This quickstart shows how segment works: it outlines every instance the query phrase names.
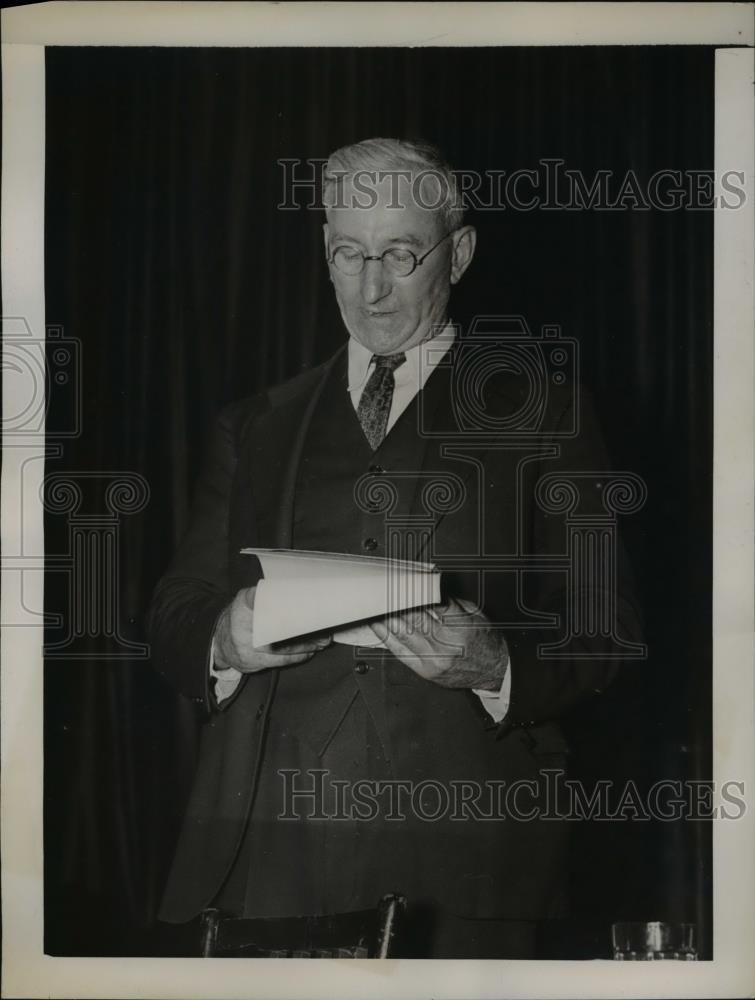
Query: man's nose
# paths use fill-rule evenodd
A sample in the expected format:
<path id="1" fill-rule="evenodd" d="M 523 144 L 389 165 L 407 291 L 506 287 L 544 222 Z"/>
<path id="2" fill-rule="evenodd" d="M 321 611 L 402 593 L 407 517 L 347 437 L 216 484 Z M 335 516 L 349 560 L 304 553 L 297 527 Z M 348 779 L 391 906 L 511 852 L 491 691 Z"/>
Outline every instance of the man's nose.
<path id="1" fill-rule="evenodd" d="M 373 304 L 379 301 L 390 293 L 392 285 L 389 274 L 381 259 L 370 259 L 365 261 L 362 276 L 362 294 L 366 303 Z"/>

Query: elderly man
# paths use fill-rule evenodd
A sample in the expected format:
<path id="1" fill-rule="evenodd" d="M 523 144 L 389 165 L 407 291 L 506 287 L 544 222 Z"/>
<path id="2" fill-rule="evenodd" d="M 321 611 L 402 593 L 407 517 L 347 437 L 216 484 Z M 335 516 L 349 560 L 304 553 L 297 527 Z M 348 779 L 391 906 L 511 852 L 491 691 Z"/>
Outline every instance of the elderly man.
<path id="1" fill-rule="evenodd" d="M 258 396 L 233 404 L 221 414 L 197 492 L 192 525 L 153 601 L 151 628 L 156 666 L 207 711 L 196 780 L 161 911 L 161 919 L 183 923 L 212 906 L 231 919 L 241 945 L 260 941 L 275 926 L 295 944 L 320 923 L 339 927 L 344 948 L 357 937 L 358 921 L 386 892 L 399 891 L 409 899 L 409 934 L 400 953 L 425 957 L 532 957 L 537 920 L 560 914 L 565 863 L 563 823 L 531 819 L 543 799 L 541 767 L 564 767 L 566 748 L 555 720 L 579 700 L 604 688 L 614 670 L 600 660 L 600 636 L 582 658 L 544 657 L 541 644 L 558 640 L 564 609 L 564 573 L 513 572 L 494 558 L 527 550 L 536 559 L 564 549 L 563 523 L 539 509 L 531 494 L 540 475 L 561 469 L 604 468 L 600 441 L 583 413 L 581 434 L 554 448 L 556 430 L 575 416 L 571 392 L 552 390 L 542 406 L 537 447 L 465 447 L 454 378 L 464 347 L 448 317 L 450 287 L 461 280 L 475 253 L 476 230 L 464 224 L 452 173 L 432 147 L 374 138 L 337 151 L 327 163 L 325 255 L 348 340 L 330 361 Z M 319 633 L 269 647 L 255 645 L 253 608 L 260 569 L 242 549 L 249 546 L 426 558 L 443 570 L 443 603 L 368 622 L 382 652 L 371 655 Z M 485 381 L 486 418 L 504 422 L 526 403 L 525 378 L 505 366 Z M 369 482 L 392 484 L 391 510 L 364 498 Z M 426 484 L 457 492 L 453 502 L 432 506 Z M 414 523 L 425 524 L 424 547 L 418 556 Z M 503 803 L 502 792 L 513 787 L 524 793 Z M 489 573 L 479 559 L 487 553 L 495 564 Z"/>

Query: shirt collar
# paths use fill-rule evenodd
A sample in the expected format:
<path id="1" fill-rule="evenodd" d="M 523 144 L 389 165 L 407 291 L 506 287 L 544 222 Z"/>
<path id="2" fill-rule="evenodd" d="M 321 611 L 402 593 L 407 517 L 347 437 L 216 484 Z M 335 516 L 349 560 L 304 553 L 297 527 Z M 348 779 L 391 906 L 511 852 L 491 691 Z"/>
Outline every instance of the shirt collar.
<path id="1" fill-rule="evenodd" d="M 404 352 L 407 360 L 394 372 L 396 383 L 413 381 L 418 384 L 425 382 L 432 370 L 440 361 L 453 343 L 456 333 L 455 326 L 449 320 L 437 335 Z M 371 373 L 373 353 L 352 337 L 348 341 L 348 391 L 352 392 L 363 387 Z"/>

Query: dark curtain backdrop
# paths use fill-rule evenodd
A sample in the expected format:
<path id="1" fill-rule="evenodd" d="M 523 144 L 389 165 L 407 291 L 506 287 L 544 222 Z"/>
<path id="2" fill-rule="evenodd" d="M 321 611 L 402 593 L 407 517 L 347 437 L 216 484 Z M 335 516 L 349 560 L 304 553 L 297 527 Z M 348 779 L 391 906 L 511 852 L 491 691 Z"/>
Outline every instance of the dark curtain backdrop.
<path id="1" fill-rule="evenodd" d="M 455 167 L 468 170 L 536 168 L 539 158 L 558 156 L 590 177 L 601 169 L 646 180 L 655 170 L 713 168 L 713 53 L 709 48 L 274 50 L 55 48 L 47 49 L 47 320 L 81 342 L 81 430 L 46 467 L 91 485 L 109 473 L 135 472 L 149 484 L 149 503 L 118 522 L 118 640 L 81 635 L 63 658 L 47 660 L 45 683 L 45 794 L 46 942 L 51 954 L 139 954 L 166 947 L 153 918 L 196 762 L 197 718 L 140 657 L 112 658 L 128 642 L 143 642 L 143 611 L 186 523 L 204 433 L 220 406 L 325 359 L 344 337 L 322 256 L 320 213 L 276 209 L 283 196 L 281 158 L 323 157 L 344 143 L 375 135 L 420 136 L 440 144 Z M 615 466 L 641 474 L 648 484 L 648 505 L 624 525 L 646 619 L 649 661 L 632 667 L 606 696 L 569 720 L 576 776 L 634 781 L 641 790 L 660 778 L 710 778 L 712 312 L 712 213 L 705 211 L 506 211 L 473 214 L 479 233 L 478 256 L 452 301 L 452 316 L 466 325 L 476 313 L 523 314 L 533 330 L 554 322 L 581 343 L 581 373 L 596 397 Z M 575 823 L 572 867 L 574 918 L 554 938 L 550 954 L 578 957 L 607 954 L 610 920 L 682 918 L 699 922 L 705 955 L 710 945 L 710 831 L 708 823 Z M 47 555 L 67 552 L 70 515 L 47 512 Z M 46 608 L 66 612 L 71 587 L 64 574 L 50 572 Z M 65 425 L 71 398 L 53 384 L 48 428 Z M 100 494 L 87 500 L 95 514 L 103 508 Z"/>

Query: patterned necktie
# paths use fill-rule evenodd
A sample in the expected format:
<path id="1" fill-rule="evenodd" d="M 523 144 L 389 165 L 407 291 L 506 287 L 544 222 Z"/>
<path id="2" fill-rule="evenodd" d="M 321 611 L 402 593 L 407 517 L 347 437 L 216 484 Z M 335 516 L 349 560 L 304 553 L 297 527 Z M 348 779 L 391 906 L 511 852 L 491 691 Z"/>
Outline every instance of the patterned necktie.
<path id="1" fill-rule="evenodd" d="M 394 371 L 406 360 L 404 352 L 392 355 L 384 356 L 374 355 L 375 367 L 363 390 L 358 406 L 357 415 L 367 439 L 374 452 L 384 440 L 395 384 Z"/>

